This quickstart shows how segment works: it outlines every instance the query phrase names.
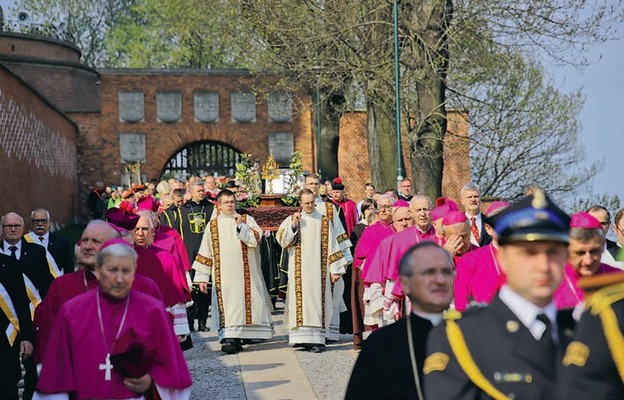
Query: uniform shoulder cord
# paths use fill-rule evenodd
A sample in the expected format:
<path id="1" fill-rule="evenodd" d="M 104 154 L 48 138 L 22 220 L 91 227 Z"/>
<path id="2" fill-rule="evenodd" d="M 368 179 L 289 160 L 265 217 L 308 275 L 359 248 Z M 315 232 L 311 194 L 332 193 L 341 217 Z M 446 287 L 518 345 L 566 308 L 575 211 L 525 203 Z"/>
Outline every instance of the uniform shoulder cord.
<path id="1" fill-rule="evenodd" d="M 447 319 L 446 324 L 446 330 L 447 336 L 451 349 L 461 368 L 468 377 L 471 382 L 493 399 L 498 400 L 510 400 L 493 385 L 492 385 L 482 373 L 473 359 L 470 353 L 459 325 L 452 319 Z"/>

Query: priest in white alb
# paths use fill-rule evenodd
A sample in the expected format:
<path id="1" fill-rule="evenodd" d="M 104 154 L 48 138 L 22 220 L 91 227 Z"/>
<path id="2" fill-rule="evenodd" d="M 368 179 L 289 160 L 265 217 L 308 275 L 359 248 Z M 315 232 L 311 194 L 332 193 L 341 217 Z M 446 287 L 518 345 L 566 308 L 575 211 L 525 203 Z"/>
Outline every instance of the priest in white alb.
<path id="1" fill-rule="evenodd" d="M 113 239 L 103 244 L 97 256 L 95 271 L 99 281 L 98 288 L 88 291 L 69 300 L 62 306 L 54 324 L 45 356 L 34 399 L 40 400 L 160 398 L 164 400 L 185 400 L 190 398 L 191 376 L 176 337 L 171 327 L 171 319 L 164 309 L 162 302 L 153 297 L 131 289 L 136 268 L 137 253 L 130 244 L 120 239 Z"/>
<path id="2" fill-rule="evenodd" d="M 212 292 L 213 301 L 212 326 L 218 333 L 223 353 L 234 354 L 242 349 L 242 340 L 271 339 L 273 331 L 271 315 L 272 305 L 262 274 L 259 245 L 262 235 L 262 230 L 251 215 L 240 215 L 236 212 L 234 193 L 226 189 L 217 194 L 218 216 L 210 221 L 204 233 L 199 251 L 192 266 L 195 271 L 194 283 L 198 283 L 201 291 L 207 293 L 210 275 L 214 286 Z"/>
<path id="3" fill-rule="evenodd" d="M 330 334 L 329 329 L 335 310 L 332 293 L 334 286 L 341 278 L 349 262 L 341 251 L 337 238 L 337 233 L 327 215 L 321 214 L 315 207 L 315 197 L 312 191 L 303 189 L 300 199 L 303 212 L 294 214 L 281 223 L 277 235 L 277 239 L 281 246 L 288 250 L 288 285 L 286 302 L 287 312 L 285 322 L 289 330 L 289 344 L 298 347 L 303 347 L 311 352 L 319 353 L 324 350 L 325 340 Z"/>

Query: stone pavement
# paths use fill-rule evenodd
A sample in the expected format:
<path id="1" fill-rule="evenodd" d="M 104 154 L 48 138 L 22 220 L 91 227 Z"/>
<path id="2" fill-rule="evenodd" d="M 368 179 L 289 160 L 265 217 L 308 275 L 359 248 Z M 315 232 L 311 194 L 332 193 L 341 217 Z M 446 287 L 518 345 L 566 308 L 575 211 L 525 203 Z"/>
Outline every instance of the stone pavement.
<path id="1" fill-rule="evenodd" d="M 226 355 L 220 351 L 220 345 L 216 337 L 216 332 L 198 333 L 193 334 L 194 349 L 184 352 L 193 378 L 192 399 L 337 399 L 343 399 L 353 365 L 358 355 L 352 350 L 351 335 L 341 335 L 341 342 L 327 345 L 325 352 L 316 354 L 288 347 L 287 331 L 283 325 L 283 313 L 278 302 L 277 310 L 274 315 L 275 335 L 270 341 L 246 346 L 244 351 L 234 355 Z"/>

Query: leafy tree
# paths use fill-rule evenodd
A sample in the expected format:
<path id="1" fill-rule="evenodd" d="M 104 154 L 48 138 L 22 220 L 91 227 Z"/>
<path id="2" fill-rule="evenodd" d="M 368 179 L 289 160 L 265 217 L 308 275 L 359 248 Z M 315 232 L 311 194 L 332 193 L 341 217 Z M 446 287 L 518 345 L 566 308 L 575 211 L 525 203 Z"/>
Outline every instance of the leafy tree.
<path id="1" fill-rule="evenodd" d="M 334 143 L 337 138 L 337 121 L 344 107 L 363 97 L 368 113 L 368 145 L 373 181 L 379 188 L 394 184 L 396 160 L 394 124 L 394 75 L 392 33 L 392 0 L 224 0 L 204 1 L 110 0 L 105 2 L 66 0 L 20 0 L 37 7 L 37 12 L 52 18 L 46 7 L 73 19 L 76 32 L 90 32 L 94 43 L 84 40 L 79 43 L 102 60 L 100 65 L 129 66 L 249 67 L 258 72 L 267 69 L 285 74 L 279 85 L 286 87 L 306 87 L 312 92 L 320 85 L 325 126 L 322 133 Z M 539 65 L 545 61 L 582 67 L 586 63 L 582 55 L 588 45 L 613 37 L 612 21 L 622 21 L 622 0 L 402 0 L 398 2 L 401 74 L 402 125 L 407 132 L 412 176 L 416 190 L 435 196 L 441 195 L 442 147 L 446 130 L 446 107 L 469 106 L 476 135 L 473 154 L 490 149 L 495 139 L 500 149 L 513 144 L 518 159 L 563 139 L 547 139 L 550 132 L 537 130 L 531 120 L 539 119 L 553 131 L 555 123 L 562 123 L 576 136 L 575 113 L 581 105 L 578 94 L 566 95 L 555 93 L 548 97 L 547 88 L 555 89 L 545 81 Z M 487 175 L 485 166 L 478 176 L 491 193 L 509 193 L 514 190 L 511 176 L 502 174 Z M 555 156 L 546 163 L 560 163 L 559 172 L 583 158 L 577 147 L 563 157 Z M 556 191 L 565 191 L 574 186 L 573 172 L 569 181 L 551 186 Z M 577 182 L 591 177 L 595 165 L 578 171 Z M 538 101 L 546 101 L 553 117 L 540 113 Z M 525 131 L 530 141 L 522 142 L 517 134 Z M 97 4 L 109 5 L 105 12 L 98 12 Z M 80 8 L 77 3 L 87 4 L 92 8 Z M 518 181 L 515 191 L 524 186 Z M 507 148 L 501 156 L 512 152 Z"/>
<path id="2" fill-rule="evenodd" d="M 18 0 L 12 8 L 12 12 L 26 11 L 33 21 L 53 25 L 75 39 L 75 43 L 82 51 L 82 61 L 91 66 L 107 66 L 106 47 L 106 38 L 112 28 L 117 22 L 119 17 L 123 16 L 126 10 L 133 6 L 136 0 Z"/>
<path id="3" fill-rule="evenodd" d="M 621 202 L 620 197 L 616 194 L 612 194 L 610 195 L 605 193 L 597 194 L 591 192 L 581 195 L 571 201 L 563 202 L 569 212 L 573 213 L 586 210 L 595 205 L 601 205 L 609 210 L 613 221 L 615 214 L 621 207 Z"/>
<path id="4" fill-rule="evenodd" d="M 586 167 L 580 166 L 584 160 L 583 146 L 579 142 L 579 125 L 576 118 L 583 104 L 582 93 L 561 94 L 543 75 L 542 67 L 534 63 L 527 63 L 521 57 L 517 57 L 512 67 L 488 76 L 482 83 L 480 97 L 488 101 L 471 100 L 465 103 L 471 114 L 471 151 L 473 155 L 471 162 L 472 177 L 484 194 L 513 199 L 519 196 L 528 185 L 536 184 L 547 189 L 553 196 L 575 191 L 589 181 L 602 166 L 599 161 Z"/>
<path id="5" fill-rule="evenodd" d="M 240 15 L 232 2 L 227 0 L 170 0 L 166 2 L 158 0 L 140 0 L 131 5 L 118 20 L 105 41 L 110 66 L 137 68 L 152 67 L 223 68 L 232 68 L 249 67 L 252 63 L 252 59 L 247 57 L 247 45 L 243 36 L 234 34 L 239 30 Z"/>

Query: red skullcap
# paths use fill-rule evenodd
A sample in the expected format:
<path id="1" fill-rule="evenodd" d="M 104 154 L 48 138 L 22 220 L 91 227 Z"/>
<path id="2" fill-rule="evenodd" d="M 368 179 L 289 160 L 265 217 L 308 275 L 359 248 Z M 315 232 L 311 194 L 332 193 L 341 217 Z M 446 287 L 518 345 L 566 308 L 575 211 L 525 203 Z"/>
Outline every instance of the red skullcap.
<path id="1" fill-rule="evenodd" d="M 578 213 L 571 215 L 570 228 L 580 228 L 599 229 L 603 229 L 598 219 L 586 212 L 578 212 Z"/>
<path id="2" fill-rule="evenodd" d="M 456 210 L 448 213 L 444 218 L 442 224 L 445 226 L 447 226 L 467 221 L 467 219 L 466 215 L 462 212 Z"/>

